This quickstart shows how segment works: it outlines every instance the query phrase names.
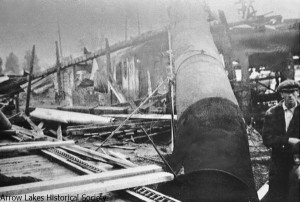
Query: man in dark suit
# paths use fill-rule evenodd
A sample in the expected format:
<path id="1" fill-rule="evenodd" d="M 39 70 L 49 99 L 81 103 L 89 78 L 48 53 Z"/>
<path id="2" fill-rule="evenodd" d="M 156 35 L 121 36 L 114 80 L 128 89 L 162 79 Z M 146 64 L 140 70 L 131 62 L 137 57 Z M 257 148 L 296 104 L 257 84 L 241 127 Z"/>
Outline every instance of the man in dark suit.
<path id="1" fill-rule="evenodd" d="M 283 99 L 277 105 L 272 107 L 266 112 L 265 117 L 264 125 L 262 133 L 264 145 L 272 148 L 271 163 L 269 173 L 269 192 L 266 198 L 268 202 L 283 202 L 287 201 L 289 189 L 289 172 L 293 169 L 294 163 L 292 149 L 300 142 L 299 137 L 299 92 L 300 84 L 293 80 L 286 80 L 278 85 L 277 90 L 281 95 Z"/>

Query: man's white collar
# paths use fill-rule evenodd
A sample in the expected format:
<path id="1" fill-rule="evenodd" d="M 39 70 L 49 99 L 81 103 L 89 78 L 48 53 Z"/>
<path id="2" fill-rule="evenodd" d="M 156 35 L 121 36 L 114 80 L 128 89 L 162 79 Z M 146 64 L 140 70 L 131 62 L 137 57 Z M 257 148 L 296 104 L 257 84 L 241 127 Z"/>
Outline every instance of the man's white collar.
<path id="1" fill-rule="evenodd" d="M 298 104 L 296 101 L 296 105 L 293 107 L 289 109 L 286 107 L 285 103 L 284 101 L 282 105 L 284 110 L 284 111 L 289 110 L 293 112 L 294 112 L 295 108 L 296 108 Z"/>

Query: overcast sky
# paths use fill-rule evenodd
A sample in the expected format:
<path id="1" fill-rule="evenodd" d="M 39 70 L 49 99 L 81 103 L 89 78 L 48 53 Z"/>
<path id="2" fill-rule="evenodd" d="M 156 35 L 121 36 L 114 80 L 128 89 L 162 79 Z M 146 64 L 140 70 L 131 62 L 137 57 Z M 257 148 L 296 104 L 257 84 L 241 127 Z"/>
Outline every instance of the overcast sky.
<path id="1" fill-rule="evenodd" d="M 128 37 L 138 35 L 138 17 L 139 15 L 140 27 L 141 32 L 159 29 L 168 23 L 167 8 L 172 0 L 0 0 L 0 57 L 5 60 L 9 53 L 14 52 L 18 57 L 21 64 L 26 50 L 31 50 L 33 45 L 36 44 L 36 51 L 40 60 L 40 64 L 45 68 L 55 63 L 55 40 L 58 40 L 58 21 L 60 25 L 62 42 L 63 54 L 65 57 L 70 55 L 79 56 L 83 43 L 89 50 L 95 50 L 101 46 L 101 37 L 107 37 L 111 44 L 125 39 L 125 16 L 127 16 L 128 22 Z M 254 6 L 258 12 L 257 14 L 262 14 L 273 10 L 273 14 L 281 14 L 285 19 L 290 18 L 300 18 L 300 0 L 255 0 Z M 229 22 L 240 20 L 237 11 L 238 6 L 233 4 L 239 0 L 205 0 L 214 13 L 219 9 L 224 10 Z"/>

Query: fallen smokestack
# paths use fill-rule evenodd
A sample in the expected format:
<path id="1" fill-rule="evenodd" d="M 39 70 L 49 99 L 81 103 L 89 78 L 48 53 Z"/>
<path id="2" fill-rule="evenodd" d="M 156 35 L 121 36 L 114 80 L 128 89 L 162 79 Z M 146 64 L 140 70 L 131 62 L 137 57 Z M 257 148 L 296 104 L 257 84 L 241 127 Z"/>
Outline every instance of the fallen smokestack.
<path id="1" fill-rule="evenodd" d="M 244 120 L 224 69 L 223 64 L 210 32 L 209 25 L 206 20 L 207 16 L 203 8 L 195 2 L 179 1 L 171 9 L 170 16 L 173 26 L 171 30 L 172 42 L 175 60 L 176 86 L 176 104 L 178 119 L 174 151 L 169 160 L 172 167 L 177 170 L 184 167 L 184 174 L 171 183 L 162 186 L 161 191 L 183 201 L 211 202 L 228 201 L 257 201 L 257 195 L 255 189 L 251 165 L 248 142 Z"/>

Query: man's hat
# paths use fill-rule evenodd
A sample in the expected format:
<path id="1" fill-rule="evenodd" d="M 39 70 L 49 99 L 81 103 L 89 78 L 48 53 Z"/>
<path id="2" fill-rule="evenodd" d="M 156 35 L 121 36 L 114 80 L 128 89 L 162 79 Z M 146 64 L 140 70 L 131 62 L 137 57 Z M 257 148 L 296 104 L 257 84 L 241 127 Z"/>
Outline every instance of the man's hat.
<path id="1" fill-rule="evenodd" d="M 279 92 L 288 92 L 295 91 L 300 89 L 300 84 L 297 82 L 293 80 L 287 79 L 289 80 L 286 80 L 282 82 L 278 85 L 277 90 Z"/>

